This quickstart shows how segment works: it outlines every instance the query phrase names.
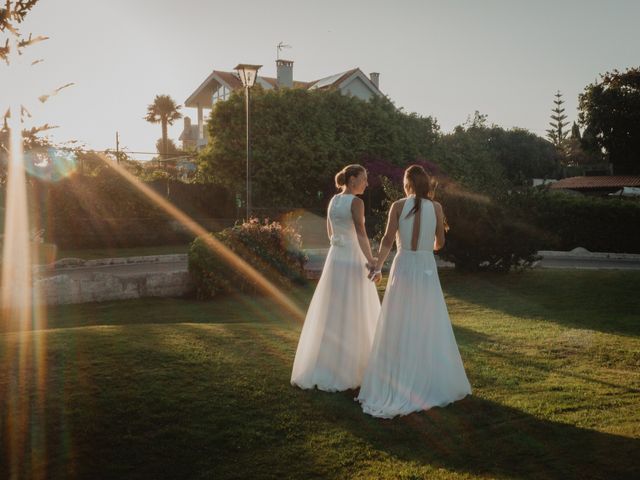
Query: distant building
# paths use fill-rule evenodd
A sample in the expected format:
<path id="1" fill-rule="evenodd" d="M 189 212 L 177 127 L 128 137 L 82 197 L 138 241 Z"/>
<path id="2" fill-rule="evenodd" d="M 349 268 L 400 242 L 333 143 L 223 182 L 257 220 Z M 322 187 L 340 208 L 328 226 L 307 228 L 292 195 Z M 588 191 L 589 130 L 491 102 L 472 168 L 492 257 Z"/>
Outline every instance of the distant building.
<path id="1" fill-rule="evenodd" d="M 300 88 L 310 90 L 337 90 L 346 95 L 350 95 L 367 101 L 376 96 L 384 96 L 379 88 L 379 73 L 371 73 L 368 77 L 358 68 L 353 69 L 310 82 L 297 81 L 293 79 L 293 61 L 285 60 L 276 60 L 277 78 L 258 76 L 256 82 L 267 90 L 283 88 Z M 197 125 L 192 125 L 190 117 L 184 117 L 184 128 L 179 138 L 184 150 L 203 147 L 208 142 L 208 134 L 204 126 L 204 109 L 211 109 L 216 102 L 228 99 L 232 92 L 243 88 L 241 81 L 236 72 L 219 71 L 214 70 L 188 98 L 185 102 L 185 107 L 197 109 Z"/>
<path id="2" fill-rule="evenodd" d="M 578 176 L 559 180 L 551 184 L 549 188 L 552 190 L 569 190 L 592 196 L 604 196 L 614 193 L 624 193 L 626 187 L 626 192 L 632 192 L 629 187 L 637 188 L 640 187 L 640 176 Z"/>

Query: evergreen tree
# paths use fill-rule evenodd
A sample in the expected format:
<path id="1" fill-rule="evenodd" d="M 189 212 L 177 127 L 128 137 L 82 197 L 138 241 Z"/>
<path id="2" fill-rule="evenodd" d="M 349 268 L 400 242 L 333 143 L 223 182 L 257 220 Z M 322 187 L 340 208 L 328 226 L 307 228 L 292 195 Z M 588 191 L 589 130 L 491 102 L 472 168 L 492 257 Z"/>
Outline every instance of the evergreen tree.
<path id="1" fill-rule="evenodd" d="M 571 134 L 570 138 L 579 141 L 577 142 L 581 141 L 581 135 L 580 130 L 576 122 L 573 122 L 572 128 L 571 130 Z"/>
<path id="2" fill-rule="evenodd" d="M 564 129 L 570 123 L 565 121 L 567 117 L 564 113 L 565 110 L 563 106 L 562 93 L 558 90 L 555 96 L 554 102 L 555 106 L 552 110 L 551 121 L 549 124 L 551 128 L 546 130 L 548 139 L 556 148 L 561 149 L 567 138 L 569 132 Z"/>

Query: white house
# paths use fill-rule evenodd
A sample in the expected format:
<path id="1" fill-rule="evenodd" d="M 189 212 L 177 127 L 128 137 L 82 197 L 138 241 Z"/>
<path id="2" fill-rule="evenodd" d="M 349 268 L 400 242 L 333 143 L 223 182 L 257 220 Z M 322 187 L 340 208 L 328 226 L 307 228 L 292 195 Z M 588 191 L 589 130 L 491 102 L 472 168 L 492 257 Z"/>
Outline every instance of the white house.
<path id="1" fill-rule="evenodd" d="M 346 95 L 351 95 L 364 100 L 368 100 L 375 96 L 384 96 L 379 89 L 379 73 L 371 73 L 368 78 L 358 67 L 353 69 L 310 82 L 293 81 L 293 60 L 276 60 L 277 78 L 258 76 L 256 82 L 265 89 L 292 88 L 301 88 L 309 90 L 326 89 L 335 89 Z M 184 103 L 185 107 L 197 109 L 197 125 L 192 125 L 190 117 L 184 117 L 184 128 L 179 138 L 182 142 L 183 149 L 192 148 L 200 148 L 208 143 L 208 134 L 204 125 L 204 109 L 210 110 L 216 102 L 227 99 L 232 91 L 242 89 L 242 83 L 237 73 L 214 70 L 188 98 Z"/>

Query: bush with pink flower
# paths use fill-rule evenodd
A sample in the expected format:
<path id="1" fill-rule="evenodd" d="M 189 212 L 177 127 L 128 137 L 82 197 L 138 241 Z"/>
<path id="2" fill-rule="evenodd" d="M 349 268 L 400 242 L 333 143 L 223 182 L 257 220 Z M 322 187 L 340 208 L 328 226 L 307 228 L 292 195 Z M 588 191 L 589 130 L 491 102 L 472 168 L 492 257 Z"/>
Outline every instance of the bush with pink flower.
<path id="1" fill-rule="evenodd" d="M 254 218 L 249 221 L 241 223 L 217 233 L 210 234 L 254 268 L 268 280 L 280 288 L 289 288 L 306 282 L 304 267 L 307 258 L 301 247 L 302 241 L 300 234 L 291 226 L 286 226 L 276 222 L 262 221 Z M 216 252 L 212 251 L 203 238 L 194 239 L 189 251 L 189 269 L 195 284 L 197 297 L 201 299 L 211 298 L 222 293 L 243 292 L 256 293 L 257 289 L 255 282 L 239 273 L 237 269 L 222 259 Z"/>

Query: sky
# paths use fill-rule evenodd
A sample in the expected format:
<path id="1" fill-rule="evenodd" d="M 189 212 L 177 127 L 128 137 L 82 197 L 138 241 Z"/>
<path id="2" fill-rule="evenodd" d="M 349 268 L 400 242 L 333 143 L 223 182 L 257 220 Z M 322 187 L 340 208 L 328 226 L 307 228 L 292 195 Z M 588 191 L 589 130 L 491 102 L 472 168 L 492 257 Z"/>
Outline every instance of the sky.
<path id="1" fill-rule="evenodd" d="M 181 105 L 213 70 L 232 70 L 237 63 L 261 64 L 264 76 L 275 76 L 276 45 L 281 41 L 292 46 L 280 56 L 294 61 L 294 80 L 311 81 L 356 67 L 367 73 L 380 71 L 380 88 L 395 104 L 406 111 L 435 117 L 444 133 L 465 122 L 476 110 L 488 116 L 488 122 L 505 128 L 522 127 L 544 137 L 556 90 L 562 92 L 569 121 L 577 120 L 578 95 L 604 72 L 640 66 L 640 2 L 636 0 L 539 0 L 535 2 L 520 0 L 322 0 L 247 0 L 240 2 L 209 0 L 40 0 L 21 27 L 21 32 L 46 35 L 50 39 L 29 49 L 29 56 L 45 60 L 29 69 L 26 80 L 0 64 L 0 103 L 18 100 L 32 106 L 33 124 L 47 123 L 59 126 L 49 134 L 54 142 L 77 140 L 91 149 L 115 148 L 115 131 L 119 131 L 120 147 L 132 152 L 155 152 L 155 142 L 161 135 L 161 127 L 144 121 L 146 109 L 157 94 L 168 94 Z M 70 82 L 75 83 L 39 107 L 32 92 L 45 93 Z M 181 119 L 168 130 L 176 144 L 183 125 Z M 196 109 L 182 108 L 182 112 L 196 122 Z M 134 159 L 148 160 L 152 155 L 133 154 Z"/>

